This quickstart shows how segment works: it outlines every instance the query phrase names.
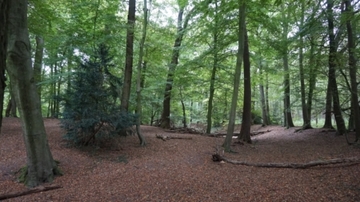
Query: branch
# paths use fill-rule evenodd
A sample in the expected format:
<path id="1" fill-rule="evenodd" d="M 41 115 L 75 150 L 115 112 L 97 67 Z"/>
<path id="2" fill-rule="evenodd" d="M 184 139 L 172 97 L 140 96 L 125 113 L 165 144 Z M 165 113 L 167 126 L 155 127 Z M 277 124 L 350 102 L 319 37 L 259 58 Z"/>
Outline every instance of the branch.
<path id="1" fill-rule="evenodd" d="M 193 138 L 191 137 L 173 137 L 162 135 L 160 135 L 156 134 L 156 138 L 162 139 L 164 141 L 171 139 L 185 139 L 190 140 Z"/>
<path id="2" fill-rule="evenodd" d="M 360 158 L 355 157 L 349 158 L 345 158 L 343 159 L 339 158 L 327 160 L 321 160 L 313 161 L 306 163 L 253 163 L 244 161 L 240 161 L 228 159 L 218 154 L 214 154 L 212 157 L 213 161 L 222 161 L 233 164 L 237 165 L 241 165 L 257 167 L 276 168 L 287 168 L 300 169 L 304 169 L 317 166 L 346 163 L 353 163 L 357 164 L 360 163 Z"/>
<path id="3" fill-rule="evenodd" d="M 62 188 L 62 187 L 57 185 L 54 185 L 50 186 L 46 186 L 48 187 L 41 186 L 31 189 L 29 189 L 25 191 L 14 193 L 7 194 L 1 195 L 0 196 L 0 200 L 8 199 L 22 196 L 35 193 L 43 192 L 60 188 Z"/>

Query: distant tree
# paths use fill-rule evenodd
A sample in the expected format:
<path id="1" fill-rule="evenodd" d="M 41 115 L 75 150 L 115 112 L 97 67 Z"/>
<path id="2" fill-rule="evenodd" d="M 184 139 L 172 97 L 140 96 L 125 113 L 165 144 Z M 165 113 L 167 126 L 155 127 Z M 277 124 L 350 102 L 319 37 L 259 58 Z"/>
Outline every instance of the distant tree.
<path id="1" fill-rule="evenodd" d="M 15 97 L 19 110 L 27 156 L 27 168 L 23 169 L 25 178 L 24 181 L 27 186 L 34 187 L 42 183 L 52 181 L 54 177 L 60 173 L 50 151 L 41 112 L 41 106 L 39 97 L 34 81 L 30 49 L 30 43 L 27 22 L 27 12 L 28 0 L 11 0 L 6 11 L 8 14 L 8 21 L 6 29 L 8 32 L 7 60 L 8 64 L 7 68 L 14 97 Z"/>
<path id="2" fill-rule="evenodd" d="M 109 72 L 109 69 L 112 65 L 111 61 L 112 59 L 109 55 L 108 50 L 105 46 L 100 45 L 95 52 L 95 55 L 85 60 L 79 66 L 75 73 L 74 71 L 71 87 L 64 98 L 64 107 L 63 118 L 60 125 L 67 131 L 64 137 L 78 146 L 83 146 L 97 144 L 100 139 L 108 139 L 122 133 L 123 130 L 128 128 L 135 124 L 136 116 L 128 113 L 123 112 L 114 104 L 118 96 L 117 90 L 120 80 Z"/>

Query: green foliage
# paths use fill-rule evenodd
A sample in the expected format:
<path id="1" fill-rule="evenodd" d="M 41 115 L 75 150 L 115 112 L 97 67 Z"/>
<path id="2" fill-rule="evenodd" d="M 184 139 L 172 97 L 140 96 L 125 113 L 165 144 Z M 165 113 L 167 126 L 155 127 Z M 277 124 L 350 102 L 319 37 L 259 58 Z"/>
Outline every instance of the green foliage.
<path id="1" fill-rule="evenodd" d="M 100 45 L 94 53 L 96 54 L 88 59 L 83 59 L 83 61 L 73 75 L 71 88 L 67 90 L 67 94 L 63 96 L 64 101 L 63 103 L 64 107 L 63 118 L 61 122 L 62 127 L 66 130 L 65 138 L 78 146 L 96 144 L 98 139 L 109 138 L 119 135 L 125 135 L 124 130 L 135 124 L 136 116 L 132 114 L 121 112 L 118 106 L 115 105 L 118 94 L 118 90 L 121 84 L 120 78 L 116 77 L 109 72 L 109 68 L 114 64 L 111 63 L 112 59 L 109 55 L 108 50 L 104 45 Z"/>

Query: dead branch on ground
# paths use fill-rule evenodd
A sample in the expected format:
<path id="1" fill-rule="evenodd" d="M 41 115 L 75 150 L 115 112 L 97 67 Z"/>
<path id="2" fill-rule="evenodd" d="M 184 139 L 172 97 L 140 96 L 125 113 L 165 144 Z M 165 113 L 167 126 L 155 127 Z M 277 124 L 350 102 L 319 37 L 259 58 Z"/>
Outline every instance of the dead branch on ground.
<path id="1" fill-rule="evenodd" d="M 306 163 L 255 163 L 243 161 L 239 161 L 230 159 L 216 153 L 212 155 L 212 157 L 213 161 L 217 162 L 218 161 L 222 161 L 233 164 L 237 165 L 241 165 L 257 167 L 276 168 L 286 168 L 301 169 L 305 169 L 317 166 L 331 165 L 336 164 L 351 163 L 356 164 L 360 163 L 360 158 L 355 157 L 347 158 L 340 158 L 325 160 L 321 160 L 313 161 Z"/>
<path id="2" fill-rule="evenodd" d="M 162 139 L 164 141 L 172 139 L 183 139 L 190 140 L 193 138 L 191 137 L 173 137 L 169 136 L 161 135 L 156 134 L 156 138 Z"/>
<path id="3" fill-rule="evenodd" d="M 3 200 L 18 197 L 30 194 L 36 193 L 43 192 L 60 188 L 63 188 L 60 186 L 56 185 L 52 185 L 50 186 L 40 186 L 35 188 L 29 189 L 25 191 L 13 193 L 0 195 L 0 200 Z"/>

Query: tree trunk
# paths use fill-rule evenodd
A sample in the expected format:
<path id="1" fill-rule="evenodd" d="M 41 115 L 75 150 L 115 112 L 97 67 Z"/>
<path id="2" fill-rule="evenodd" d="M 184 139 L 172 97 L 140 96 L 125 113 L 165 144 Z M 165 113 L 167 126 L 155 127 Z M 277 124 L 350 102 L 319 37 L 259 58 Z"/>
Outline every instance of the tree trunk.
<path id="1" fill-rule="evenodd" d="M 304 67 L 303 63 L 304 59 L 303 49 L 304 45 L 304 40 L 302 35 L 300 35 L 299 46 L 299 66 L 300 80 L 301 102 L 302 110 L 303 124 L 302 129 L 307 129 L 312 128 L 311 125 L 310 118 L 308 112 L 308 107 L 306 101 L 305 83 L 304 72 Z M 303 1 L 301 1 L 301 15 L 300 30 L 302 30 L 304 25 L 305 6 L 305 2 Z"/>
<path id="2" fill-rule="evenodd" d="M 268 74 L 266 71 L 265 75 L 266 79 L 265 90 L 265 100 L 266 110 L 268 117 L 267 115 L 268 121 L 269 126 L 271 123 L 270 114 L 269 99 L 269 83 Z"/>
<path id="3" fill-rule="evenodd" d="M 9 0 L 0 0 L 0 51 L 0 131 L 1 133 L 2 120 L 3 118 L 2 113 L 3 115 L 4 98 L 5 86 L 6 88 L 5 79 L 6 59 L 7 39 L 6 27 L 8 16 L 8 12 L 7 12 Z"/>
<path id="4" fill-rule="evenodd" d="M 224 151 L 228 152 L 232 152 L 230 147 L 232 139 L 234 132 L 236 113 L 236 111 L 238 96 L 240 81 L 241 72 L 241 68 L 243 60 L 244 51 L 245 31 L 246 31 L 245 26 L 245 20 L 246 16 L 245 13 L 246 9 L 246 5 L 244 1 L 242 1 L 239 6 L 239 21 L 238 30 L 238 51 L 235 71 L 234 80 L 234 85 L 232 99 L 231 106 L 229 114 L 229 121 L 227 130 L 227 134 L 223 143 Z"/>
<path id="5" fill-rule="evenodd" d="M 260 81 L 259 89 L 260 97 L 261 110 L 262 114 L 262 118 L 263 126 L 269 125 L 268 119 L 269 120 L 267 111 L 266 106 L 266 102 L 264 86 L 264 76 L 263 74 L 262 59 L 260 55 L 259 67 Z"/>
<path id="6" fill-rule="evenodd" d="M 30 44 L 27 26 L 27 10 L 28 0 L 11 0 L 9 6 L 8 13 L 9 11 L 8 38 L 7 58 L 8 62 L 7 70 L 9 74 L 13 93 L 19 108 L 27 156 L 27 177 L 25 182 L 27 186 L 32 187 L 38 186 L 39 184 L 52 181 L 55 175 L 59 174 L 56 163 L 55 162 L 50 151 L 46 135 L 46 133 L 41 113 L 41 108 L 40 101 L 34 81 L 34 76 L 31 64 Z"/>
<path id="7" fill-rule="evenodd" d="M 331 81 L 330 77 L 328 77 L 328 81 L 326 95 L 325 112 L 325 122 L 323 128 L 326 128 L 333 129 L 332 122 L 332 111 L 331 113 L 332 107 L 332 94 L 331 85 Z"/>
<path id="8" fill-rule="evenodd" d="M 131 87 L 132 74 L 133 64 L 133 46 L 134 36 L 135 14 L 135 10 L 136 0 L 129 0 L 128 17 L 127 27 L 126 48 L 126 58 L 124 76 L 124 81 L 122 91 L 121 99 L 121 103 L 120 107 L 122 111 L 127 112 L 129 107 L 129 103 Z"/>
<path id="9" fill-rule="evenodd" d="M 345 6 L 345 11 L 346 17 L 345 15 L 347 30 L 348 41 L 349 69 L 350 78 L 351 90 L 351 105 L 352 109 L 351 111 L 351 115 L 355 124 L 352 124 L 355 126 L 356 136 L 356 137 L 357 142 L 360 138 L 360 113 L 358 99 L 357 74 L 357 68 L 356 63 L 357 63 L 355 55 L 355 47 L 356 49 L 355 41 L 353 33 L 352 24 L 351 20 L 353 19 L 353 13 L 351 4 L 351 0 L 344 0 Z"/>
<path id="10" fill-rule="evenodd" d="M 213 102 L 215 90 L 215 79 L 218 63 L 218 47 L 217 49 L 218 43 L 218 35 L 219 37 L 218 28 L 219 25 L 218 20 L 219 19 L 218 12 L 218 4 L 216 0 L 215 2 L 215 6 L 214 23 L 214 27 L 212 35 L 213 37 L 213 66 L 212 68 L 210 81 L 209 98 L 207 112 L 207 122 L 206 133 L 209 134 L 211 133 L 212 123 L 212 118 Z"/>
<path id="11" fill-rule="evenodd" d="M 250 131 L 252 118 L 251 117 L 251 88 L 250 57 L 248 41 L 248 37 L 247 35 L 246 24 L 245 26 L 245 30 L 244 49 L 243 57 L 244 65 L 244 96 L 243 107 L 242 122 L 239 139 L 242 139 L 244 142 L 251 143 Z"/>
<path id="12" fill-rule="evenodd" d="M 284 119 L 285 127 L 287 128 L 294 127 L 294 125 L 292 119 L 291 111 L 290 94 L 290 75 L 288 61 L 288 37 L 287 39 L 288 31 L 288 24 L 287 19 L 289 16 L 289 12 L 288 10 L 287 15 L 285 13 L 287 12 L 283 12 L 283 34 L 284 46 L 282 52 L 283 57 L 284 75 Z M 284 6 L 283 9 L 285 9 Z"/>
<path id="13" fill-rule="evenodd" d="M 40 81 L 41 83 L 42 65 L 43 53 L 44 45 L 44 41 L 42 37 L 38 35 L 35 37 L 36 41 L 36 45 L 35 58 L 33 67 L 34 71 L 34 77 L 35 83 L 37 86 L 37 92 L 41 101 L 41 85 L 38 84 Z"/>
<path id="14" fill-rule="evenodd" d="M 140 126 L 141 124 L 142 111 L 141 98 L 141 91 L 143 87 L 142 85 L 143 85 L 144 76 L 142 73 L 142 68 L 144 52 L 144 48 L 145 44 L 147 29 L 148 19 L 148 15 L 147 0 L 144 0 L 144 9 L 143 7 L 144 15 L 143 28 L 142 33 L 142 37 L 139 45 L 140 47 L 139 54 L 139 58 L 137 68 L 138 71 L 137 76 L 137 87 L 136 92 L 137 96 L 136 98 L 137 106 L 136 110 L 138 115 L 138 117 L 136 125 L 136 129 L 137 133 L 140 143 L 141 146 L 145 146 L 146 142 L 144 136 L 142 135 Z"/>
<path id="15" fill-rule="evenodd" d="M 336 53 L 337 51 L 335 39 L 334 29 L 333 4 L 333 0 L 327 0 L 327 11 L 328 27 L 329 43 L 330 47 L 329 54 L 329 79 L 330 83 L 333 102 L 333 110 L 337 126 L 337 135 L 341 135 L 345 134 L 346 130 L 345 124 L 343 119 L 339 100 L 337 84 L 336 77 Z"/>
<path id="16" fill-rule="evenodd" d="M 176 67 L 178 63 L 178 62 L 182 40 L 184 33 L 184 28 L 182 25 L 183 21 L 183 17 L 184 7 L 180 7 L 180 9 L 178 15 L 178 19 L 177 36 L 174 43 L 171 62 L 169 65 L 168 73 L 167 78 L 164 95 L 163 106 L 163 111 L 161 117 L 161 127 L 164 128 L 170 128 L 170 109 L 171 93 L 173 86 L 173 79 Z"/>

